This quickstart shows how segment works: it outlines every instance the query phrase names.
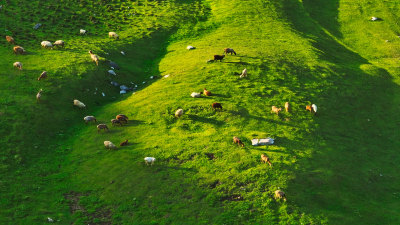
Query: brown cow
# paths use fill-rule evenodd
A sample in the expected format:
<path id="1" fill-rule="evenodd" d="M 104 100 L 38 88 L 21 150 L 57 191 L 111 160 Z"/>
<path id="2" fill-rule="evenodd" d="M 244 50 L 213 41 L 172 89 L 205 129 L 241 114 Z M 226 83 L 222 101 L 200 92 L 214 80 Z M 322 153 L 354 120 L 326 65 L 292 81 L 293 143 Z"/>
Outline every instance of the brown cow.
<path id="1" fill-rule="evenodd" d="M 6 38 L 7 42 L 15 45 L 15 40 L 10 36 L 6 36 Z"/>
<path id="2" fill-rule="evenodd" d="M 261 154 L 261 161 L 264 163 L 268 163 L 270 167 L 272 167 L 272 163 L 270 161 L 269 157 L 265 154 Z"/>
<path id="3" fill-rule="evenodd" d="M 220 62 L 224 59 L 225 55 L 214 55 L 214 61 L 219 60 Z"/>
<path id="4" fill-rule="evenodd" d="M 231 48 L 225 48 L 224 50 L 224 54 L 228 55 L 226 54 L 231 53 L 231 56 L 233 52 L 236 56 L 236 52 Z"/>
<path id="5" fill-rule="evenodd" d="M 124 140 L 126 141 L 120 143 L 120 146 L 124 146 L 128 145 L 128 140 Z"/>
<path id="6" fill-rule="evenodd" d="M 101 130 L 105 130 L 109 131 L 108 126 L 105 124 L 101 124 L 97 125 L 97 129 L 99 133 L 100 131 Z"/>
<path id="7" fill-rule="evenodd" d="M 111 121 L 113 126 L 118 125 L 122 126 L 123 125 L 121 121 L 117 119 L 112 119 Z"/>
<path id="8" fill-rule="evenodd" d="M 222 109 L 222 104 L 220 103 L 214 103 L 213 102 L 212 107 L 214 110 L 219 109 L 223 110 Z"/>
<path id="9" fill-rule="evenodd" d="M 24 48 L 23 48 L 20 46 L 14 46 L 13 49 L 14 53 L 17 54 L 24 54 L 25 52 Z"/>

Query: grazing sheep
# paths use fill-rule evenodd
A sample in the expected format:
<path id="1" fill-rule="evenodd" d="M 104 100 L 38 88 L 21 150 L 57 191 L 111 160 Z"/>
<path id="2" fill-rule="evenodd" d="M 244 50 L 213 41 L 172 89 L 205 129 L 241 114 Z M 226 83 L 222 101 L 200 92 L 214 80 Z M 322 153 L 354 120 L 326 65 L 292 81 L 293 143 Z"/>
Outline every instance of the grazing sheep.
<path id="1" fill-rule="evenodd" d="M 144 158 L 146 165 L 150 165 L 149 164 L 152 166 L 156 160 L 154 157 L 146 157 Z"/>
<path id="2" fill-rule="evenodd" d="M 228 55 L 226 54 L 231 53 L 231 56 L 233 52 L 236 56 L 236 52 L 231 48 L 225 48 L 224 50 L 224 54 Z"/>
<path id="3" fill-rule="evenodd" d="M 261 154 L 261 161 L 264 163 L 268 163 L 270 167 L 272 167 L 272 163 L 270 161 L 269 157 L 265 154 Z"/>
<path id="4" fill-rule="evenodd" d="M 194 50 L 196 48 L 194 47 L 189 45 L 188 47 L 187 45 L 187 50 Z"/>
<path id="5" fill-rule="evenodd" d="M 15 54 L 24 54 L 25 52 L 24 48 L 20 46 L 17 46 L 13 47 L 13 50 Z"/>
<path id="6" fill-rule="evenodd" d="M 109 38 L 115 38 L 117 41 L 119 39 L 119 35 L 114 32 L 109 32 Z"/>
<path id="7" fill-rule="evenodd" d="M 222 110 L 222 104 L 220 103 L 214 103 L 213 102 L 212 107 L 214 110 L 218 109 Z"/>
<path id="8" fill-rule="evenodd" d="M 371 17 L 371 21 L 377 21 L 381 19 L 376 17 Z"/>
<path id="9" fill-rule="evenodd" d="M 175 117 L 179 118 L 180 117 L 183 115 L 183 109 L 178 109 L 175 113 Z"/>
<path id="10" fill-rule="evenodd" d="M 104 146 L 108 149 L 116 149 L 117 147 L 110 141 L 104 141 Z"/>
<path id="11" fill-rule="evenodd" d="M 202 97 L 201 96 L 202 93 L 200 92 L 201 93 L 194 92 L 192 94 L 191 92 L 191 97 L 196 98 Z"/>
<path id="12" fill-rule="evenodd" d="M 238 146 L 244 147 L 244 144 L 238 137 L 234 136 L 233 139 L 233 143 L 238 144 Z"/>
<path id="13" fill-rule="evenodd" d="M 18 70 L 22 70 L 22 63 L 20 62 L 17 62 L 13 63 L 13 65 L 14 67 L 20 69 Z"/>
<path id="14" fill-rule="evenodd" d="M 73 99 L 73 105 L 78 107 L 81 108 L 85 108 L 86 107 L 84 103 L 80 102 L 80 101 L 75 99 L 74 101 Z"/>
<path id="15" fill-rule="evenodd" d="M 82 29 L 80 29 L 80 34 L 82 35 L 86 34 L 86 30 Z"/>
<path id="16" fill-rule="evenodd" d="M 128 145 L 128 140 L 126 140 L 122 142 L 121 141 L 120 146 L 124 146 Z"/>
<path id="17" fill-rule="evenodd" d="M 275 193 L 275 198 L 278 199 L 284 199 L 282 200 L 286 201 L 286 196 L 284 192 L 280 190 L 276 190 Z"/>
<path id="18" fill-rule="evenodd" d="M 242 71 L 242 75 L 241 73 L 240 78 L 247 77 L 247 69 L 246 68 Z"/>
<path id="19" fill-rule="evenodd" d="M 51 42 L 47 41 L 42 41 L 41 44 L 42 47 L 47 48 L 51 48 L 52 50 L 53 44 L 52 46 Z"/>
<path id="20" fill-rule="evenodd" d="M 93 116 L 88 116 L 84 117 L 84 120 L 86 124 L 91 121 L 97 122 L 96 118 Z"/>
<path id="21" fill-rule="evenodd" d="M 276 106 L 272 106 L 271 114 L 272 113 L 277 113 L 275 114 L 279 115 L 279 112 L 283 109 L 281 108 L 277 108 Z"/>
<path id="22" fill-rule="evenodd" d="M 91 56 L 92 61 L 94 61 L 98 67 L 99 57 L 90 50 L 89 52 Z"/>
<path id="23" fill-rule="evenodd" d="M 318 113 L 317 112 L 317 106 L 314 104 L 311 105 L 311 106 L 313 110 L 314 114 Z"/>
<path id="24" fill-rule="evenodd" d="M 214 55 L 214 61 L 219 60 L 220 62 L 224 59 L 225 55 Z"/>
<path id="25" fill-rule="evenodd" d="M 6 39 L 8 43 L 16 45 L 14 44 L 16 44 L 14 39 L 10 36 L 6 36 Z"/>
<path id="26" fill-rule="evenodd" d="M 118 121 L 128 123 L 128 117 L 126 115 L 122 114 L 118 114 L 116 117 L 116 118 Z"/>
<path id="27" fill-rule="evenodd" d="M 41 89 L 40 89 L 36 96 L 37 102 L 40 102 L 41 96 L 41 94 L 43 90 Z"/>
<path id="28" fill-rule="evenodd" d="M 206 96 L 211 96 L 211 92 L 209 91 L 205 88 L 204 87 L 203 94 Z"/>
<path id="29" fill-rule="evenodd" d="M 102 130 L 104 130 L 107 131 L 105 130 L 109 131 L 109 129 L 107 125 L 105 124 L 99 124 L 98 126 L 97 124 L 97 129 L 99 133 L 101 129 Z"/>
<path id="30" fill-rule="evenodd" d="M 121 121 L 117 119 L 112 119 L 111 121 L 113 126 L 118 125 L 122 126 L 123 125 Z"/>
<path id="31" fill-rule="evenodd" d="M 64 48 L 64 44 L 65 44 L 63 40 L 59 40 L 55 41 L 53 45 L 55 46 Z"/>
<path id="32" fill-rule="evenodd" d="M 286 112 L 289 112 L 291 110 L 290 103 L 288 102 L 285 103 L 285 108 Z"/>
<path id="33" fill-rule="evenodd" d="M 39 76 L 37 80 L 40 81 L 42 79 L 47 78 L 47 71 L 43 71 L 40 76 Z"/>

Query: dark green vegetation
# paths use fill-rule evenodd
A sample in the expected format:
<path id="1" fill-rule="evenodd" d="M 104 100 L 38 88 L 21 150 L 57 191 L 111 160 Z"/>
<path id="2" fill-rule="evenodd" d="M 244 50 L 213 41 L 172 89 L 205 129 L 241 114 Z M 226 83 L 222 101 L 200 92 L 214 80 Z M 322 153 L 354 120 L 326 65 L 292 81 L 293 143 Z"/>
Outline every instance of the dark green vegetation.
<path id="1" fill-rule="evenodd" d="M 261 1 L 220 0 L 215 1 L 103 1 L 30 1 L 30 7 L 19 7 L 28 1 L 2 1 L 0 36 L 11 35 L 28 51 L 27 55 L 15 56 L 4 39 L 1 43 L 0 100 L 0 224 L 44 224 L 49 216 L 60 224 L 359 224 L 400 224 L 399 155 L 398 107 L 400 102 L 398 56 L 400 27 L 397 23 L 400 4 L 376 1 L 311 1 L 307 0 Z M 110 127 L 110 132 L 97 134 L 95 124 L 85 125 L 82 118 L 92 114 L 101 122 L 107 123 L 119 113 L 124 113 L 131 119 L 126 127 Z M 103 60 L 97 68 L 87 52 L 91 49 L 103 59 L 111 59 L 122 67 L 115 78 L 107 74 L 108 66 Z M 129 85 L 132 81 L 140 86 L 134 95 L 119 96 L 118 89 L 110 85 L 110 80 Z M 66 40 L 66 48 L 59 50 L 40 49 L 41 40 Z M 233 47 L 239 55 L 226 57 L 222 62 L 206 63 L 214 54 L 221 54 L 225 47 Z M 252 147 L 249 140 L 270 136 L 276 139 L 276 145 L 265 147 Z M 103 141 L 108 140 L 117 144 L 128 138 L 131 144 L 114 151 L 104 150 Z M 280 116 L 270 113 L 271 105 L 282 107 L 287 100 L 292 103 L 292 113 L 281 112 Z M 205 87 L 213 93 L 212 97 L 190 98 L 191 92 L 200 92 Z M 274 200 L 273 193 L 279 188 L 287 193 L 287 202 Z M 313 116 L 303 109 L 310 103 L 318 104 L 318 116 Z M 271 157 L 273 168 L 259 162 L 262 152 Z M 158 158 L 153 167 L 145 166 L 142 159 L 147 156 Z M 88 109 L 71 108 L 75 98 L 85 103 Z M 244 140 L 245 147 L 241 148 L 231 142 L 234 135 Z M 118 41 L 107 38 L 108 31 L 116 31 L 122 39 Z M 13 69 L 11 64 L 20 60 L 24 65 L 23 72 Z M 35 95 L 40 88 L 44 89 L 42 103 L 36 103 Z M 222 112 L 210 109 L 213 102 L 222 102 Z M 42 81 L 35 80 L 44 69 L 50 76 Z M 178 108 L 184 109 L 184 115 L 177 120 L 173 115 Z M 238 75 L 245 67 L 249 72 L 248 78 L 240 79 Z M 169 78 L 150 80 L 151 75 L 163 76 L 169 74 Z M 37 30 L 31 29 L 38 21 L 44 25 Z M 383 19 L 375 22 L 368 21 L 372 15 Z M 80 37 L 78 29 L 86 29 L 88 34 Z M 186 50 L 187 45 L 197 46 L 195 50 Z"/>

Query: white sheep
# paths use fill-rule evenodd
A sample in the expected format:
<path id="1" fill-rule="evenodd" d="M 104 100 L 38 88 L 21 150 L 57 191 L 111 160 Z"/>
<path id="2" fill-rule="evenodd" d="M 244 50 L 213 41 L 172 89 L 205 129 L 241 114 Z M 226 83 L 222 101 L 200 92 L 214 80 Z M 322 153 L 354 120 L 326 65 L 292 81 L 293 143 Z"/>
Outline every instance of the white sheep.
<path id="1" fill-rule="evenodd" d="M 317 112 L 317 106 L 315 104 L 311 104 L 313 105 L 311 106 L 314 112 L 315 115 Z"/>
<path id="2" fill-rule="evenodd" d="M 104 141 L 104 146 L 108 149 L 116 149 L 116 146 L 110 141 Z"/>
<path id="3" fill-rule="evenodd" d="M 175 117 L 179 117 L 178 118 L 182 116 L 183 114 L 183 109 L 178 109 L 175 113 Z"/>
<path id="4" fill-rule="evenodd" d="M 58 40 L 56 41 L 55 41 L 53 45 L 56 46 L 63 47 L 64 49 L 64 44 L 65 44 L 63 40 Z"/>
<path id="5" fill-rule="evenodd" d="M 109 38 L 115 38 L 117 41 L 119 39 L 119 35 L 114 32 L 109 32 Z"/>
<path id="6" fill-rule="evenodd" d="M 194 92 L 192 94 L 191 92 L 191 97 L 196 98 L 202 97 L 201 96 L 202 93 L 200 92 L 201 93 Z"/>
<path id="7" fill-rule="evenodd" d="M 47 41 L 42 41 L 41 44 L 42 47 L 47 48 L 52 48 L 53 46 L 51 42 Z"/>
<path id="8" fill-rule="evenodd" d="M 91 121 L 97 122 L 96 118 L 93 116 L 88 116 L 84 117 L 84 120 L 86 124 Z"/>
<path id="9" fill-rule="evenodd" d="M 76 106 L 80 108 L 85 108 L 86 107 L 84 103 L 80 102 L 80 101 L 75 99 L 74 101 L 73 99 L 73 103 L 75 107 Z"/>
<path id="10" fill-rule="evenodd" d="M 149 164 L 152 166 L 156 160 L 154 157 L 146 157 L 144 158 L 146 165 L 150 165 Z"/>
<path id="11" fill-rule="evenodd" d="M 13 63 L 13 65 L 14 67 L 20 69 L 18 70 L 22 70 L 22 63 L 20 62 L 17 62 Z"/>
<path id="12" fill-rule="evenodd" d="M 80 29 L 80 34 L 82 35 L 86 34 L 86 30 L 82 29 Z"/>
<path id="13" fill-rule="evenodd" d="M 246 68 L 242 71 L 242 75 L 241 73 L 240 78 L 247 77 L 247 69 Z"/>
<path id="14" fill-rule="evenodd" d="M 194 47 L 189 45 L 188 47 L 187 45 L 187 50 L 192 50 L 196 48 Z"/>

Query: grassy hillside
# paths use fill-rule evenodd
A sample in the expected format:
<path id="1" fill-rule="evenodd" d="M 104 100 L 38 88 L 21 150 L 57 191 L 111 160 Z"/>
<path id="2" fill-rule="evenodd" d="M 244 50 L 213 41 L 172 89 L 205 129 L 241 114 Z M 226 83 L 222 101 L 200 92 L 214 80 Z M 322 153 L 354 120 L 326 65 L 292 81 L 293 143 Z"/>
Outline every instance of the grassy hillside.
<path id="1" fill-rule="evenodd" d="M 32 10 L 17 7 L 19 3 L 6 3 L 1 16 L 7 30 L 3 35 L 11 34 L 29 51 L 27 56 L 14 56 L 5 41 L 0 47 L 0 53 L 6 60 L 1 62 L 0 89 L 2 93 L 0 113 L 1 150 L 0 222 L 6 224 L 43 224 L 48 216 L 61 224 L 353 224 L 399 224 L 399 199 L 398 156 L 399 139 L 397 111 L 400 99 L 398 69 L 396 65 L 398 44 L 397 3 L 381 3 L 377 1 L 307 1 L 287 0 L 278 2 L 226 0 L 206 1 L 100 1 L 69 4 L 36 1 Z M 108 66 L 104 60 L 98 68 L 90 61 L 88 49 L 93 50 L 103 58 L 111 59 L 122 67 L 115 78 L 107 74 Z M 68 44 L 65 50 L 40 50 L 39 42 L 46 39 L 53 40 L 63 38 Z M 89 114 L 110 125 L 110 132 L 97 133 L 95 124 L 84 125 L 82 117 Z M 135 93 L 119 97 L 118 89 L 109 84 L 112 79 L 122 84 L 139 84 Z M 120 112 L 130 117 L 129 123 L 121 127 L 112 127 L 109 121 Z M 216 54 L 222 54 L 225 47 L 233 47 L 238 54 L 226 56 L 222 62 L 206 62 Z M 272 146 L 251 146 L 251 138 L 275 137 L 276 141 Z M 107 140 L 117 144 L 128 138 L 130 145 L 107 151 L 102 143 Z M 283 108 L 285 101 L 291 102 L 292 111 L 277 115 L 270 112 L 273 105 Z M 201 92 L 204 87 L 213 93 L 211 97 L 191 98 L 191 92 Z M 83 110 L 73 109 L 71 101 L 77 97 L 89 107 Z M 273 194 L 278 188 L 287 194 L 287 201 L 274 200 Z M 318 104 L 318 112 L 315 117 L 305 110 L 305 104 Z M 271 168 L 259 161 L 261 153 L 266 153 L 274 164 Z M 107 33 L 112 29 L 120 34 L 121 41 L 108 40 Z M 39 88 L 44 88 L 43 101 L 36 105 L 34 96 Z M 49 78 L 43 82 L 35 80 L 42 70 L 49 71 Z M 146 166 L 142 160 L 148 155 L 157 159 L 154 166 Z M 24 65 L 24 71 L 13 70 L 11 64 L 19 59 Z M 246 145 L 242 148 L 232 143 L 232 136 L 238 136 Z M 9 17 L 14 13 L 30 17 L 19 22 Z M 210 107 L 213 102 L 221 102 L 224 110 L 216 111 Z M 178 119 L 173 116 L 178 108 L 184 109 L 184 115 Z M 88 36 L 79 36 L 77 32 L 82 28 L 88 29 Z M 248 70 L 248 78 L 238 78 L 244 67 Z M 44 27 L 31 31 L 37 20 Z M 381 17 L 382 21 L 370 22 L 370 16 Z M 154 76 L 170 75 L 166 78 L 150 80 Z M 186 51 L 187 45 L 194 45 L 196 50 Z"/>

